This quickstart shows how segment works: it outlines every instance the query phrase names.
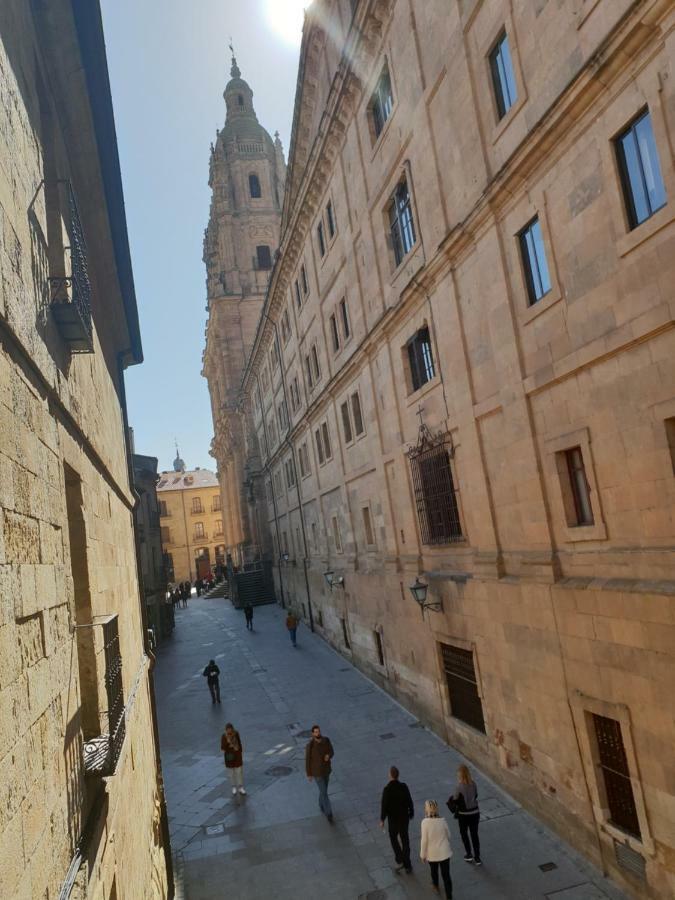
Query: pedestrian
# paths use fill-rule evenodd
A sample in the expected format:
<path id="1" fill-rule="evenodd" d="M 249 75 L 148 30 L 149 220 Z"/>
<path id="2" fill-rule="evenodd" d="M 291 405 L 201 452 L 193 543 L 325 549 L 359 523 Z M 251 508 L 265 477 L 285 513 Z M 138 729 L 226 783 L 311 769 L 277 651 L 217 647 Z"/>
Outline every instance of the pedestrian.
<path id="1" fill-rule="evenodd" d="M 404 870 L 409 874 L 412 870 L 408 829 L 410 820 L 414 817 L 414 808 L 412 798 L 407 785 L 399 780 L 399 769 L 395 766 L 391 766 L 389 773 L 389 782 L 382 791 L 380 825 L 382 829 L 387 819 L 390 842 L 395 856 L 397 874 Z"/>
<path id="2" fill-rule="evenodd" d="M 198 597 L 200 597 L 202 592 L 203 583 L 201 578 L 198 578 L 195 583 L 196 592 Z"/>
<path id="3" fill-rule="evenodd" d="M 190 581 L 186 581 L 184 584 L 184 593 L 183 598 L 184 604 L 184 608 L 187 608 L 188 604 L 188 600 L 190 599 L 192 586 Z"/>
<path id="4" fill-rule="evenodd" d="M 332 769 L 331 760 L 334 755 L 333 747 L 329 738 L 322 736 L 320 726 L 314 725 L 311 730 L 312 736 L 306 747 L 305 759 L 306 767 L 306 774 L 309 781 L 315 780 L 319 795 L 319 807 L 332 825 L 334 820 L 331 804 L 328 795 L 328 788 L 329 780 Z"/>
<path id="5" fill-rule="evenodd" d="M 227 723 L 221 738 L 221 749 L 224 754 L 224 762 L 230 776 L 232 787 L 232 795 L 236 795 L 237 791 L 242 795 L 246 795 L 246 791 L 243 783 L 243 749 L 240 736 L 231 723 Z"/>
<path id="6" fill-rule="evenodd" d="M 249 599 L 245 604 L 244 609 L 247 630 L 253 631 L 253 607 Z"/>
<path id="7" fill-rule="evenodd" d="M 212 658 L 203 671 L 203 676 L 207 678 L 207 682 L 212 698 L 212 703 L 221 703 L 220 694 L 219 679 L 220 669 Z"/>
<path id="8" fill-rule="evenodd" d="M 439 867 L 444 885 L 447 900 L 452 900 L 452 883 L 450 875 L 450 858 L 452 854 L 449 829 L 446 820 L 439 816 L 438 803 L 434 800 L 426 800 L 425 805 L 425 816 L 421 824 L 421 841 L 420 856 L 423 862 L 429 862 L 431 873 L 432 885 L 435 891 L 439 892 Z"/>
<path id="9" fill-rule="evenodd" d="M 297 636 L 296 638 L 298 621 L 296 617 L 290 609 L 286 619 L 286 627 L 288 630 L 293 647 L 297 647 Z"/>
<path id="10" fill-rule="evenodd" d="M 457 772 L 458 780 L 455 792 L 448 800 L 448 806 L 458 820 L 460 834 L 465 850 L 464 860 L 477 866 L 482 865 L 478 832 L 480 817 L 477 788 L 466 765 L 460 765 Z"/>

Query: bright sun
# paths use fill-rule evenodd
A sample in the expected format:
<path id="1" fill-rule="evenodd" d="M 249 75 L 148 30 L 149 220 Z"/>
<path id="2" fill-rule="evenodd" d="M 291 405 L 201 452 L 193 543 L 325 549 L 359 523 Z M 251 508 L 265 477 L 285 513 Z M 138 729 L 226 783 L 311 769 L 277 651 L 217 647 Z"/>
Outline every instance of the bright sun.
<path id="1" fill-rule="evenodd" d="M 301 40 L 304 9 L 308 7 L 312 0 L 265 0 L 265 14 L 270 28 L 282 39 L 288 44 L 298 46 Z"/>

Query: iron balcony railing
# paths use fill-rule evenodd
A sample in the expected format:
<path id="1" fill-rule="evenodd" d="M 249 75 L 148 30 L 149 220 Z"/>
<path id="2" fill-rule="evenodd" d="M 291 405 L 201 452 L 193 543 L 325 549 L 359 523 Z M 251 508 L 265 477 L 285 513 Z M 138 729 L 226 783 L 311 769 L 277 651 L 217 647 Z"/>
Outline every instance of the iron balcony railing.
<path id="1" fill-rule="evenodd" d="M 87 251 L 83 230 L 73 190 L 70 181 L 60 180 L 57 184 L 57 192 L 62 216 L 65 220 L 70 245 L 64 248 L 67 257 L 65 274 L 49 278 L 50 288 L 50 306 L 61 335 L 73 353 L 86 353 L 93 352 L 93 333 L 91 311 L 91 287 L 88 270 Z"/>
<path id="2" fill-rule="evenodd" d="M 122 675 L 122 661 L 119 642 L 118 621 L 117 615 L 96 617 L 92 625 L 83 627 L 101 627 L 103 640 L 103 654 L 105 662 L 104 682 L 107 700 L 107 710 L 106 719 L 107 731 L 84 742 L 84 762 L 85 770 L 88 774 L 107 776 L 114 774 L 124 741 L 126 730 L 125 708 Z"/>

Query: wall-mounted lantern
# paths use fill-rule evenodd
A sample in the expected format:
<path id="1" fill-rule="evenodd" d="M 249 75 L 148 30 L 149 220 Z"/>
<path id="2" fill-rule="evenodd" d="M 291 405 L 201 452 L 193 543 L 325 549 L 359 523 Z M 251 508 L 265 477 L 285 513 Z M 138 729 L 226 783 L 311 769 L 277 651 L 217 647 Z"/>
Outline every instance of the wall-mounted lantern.
<path id="1" fill-rule="evenodd" d="M 432 602 L 427 602 L 428 585 L 422 581 L 417 577 L 414 584 L 408 587 L 415 601 L 423 612 L 426 608 L 433 611 L 442 611 L 442 603 L 440 600 Z"/>

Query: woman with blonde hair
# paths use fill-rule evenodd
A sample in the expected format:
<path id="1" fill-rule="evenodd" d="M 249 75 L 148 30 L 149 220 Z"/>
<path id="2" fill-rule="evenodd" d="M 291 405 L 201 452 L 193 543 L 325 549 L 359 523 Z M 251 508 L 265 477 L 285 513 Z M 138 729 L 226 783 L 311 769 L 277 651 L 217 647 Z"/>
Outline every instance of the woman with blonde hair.
<path id="1" fill-rule="evenodd" d="M 447 823 L 439 814 L 438 803 L 434 800 L 427 800 L 424 805 L 425 817 L 421 823 L 421 841 L 420 856 L 423 862 L 428 862 L 430 867 L 432 883 L 434 890 L 439 891 L 439 867 L 444 885 L 447 900 L 452 900 L 452 883 L 450 875 L 450 860 L 452 853 L 450 842 L 450 836 Z"/>
<path id="2" fill-rule="evenodd" d="M 464 860 L 481 867 L 480 846 L 478 834 L 480 815 L 477 799 L 478 795 L 477 788 L 466 765 L 460 765 L 457 772 L 458 781 L 455 792 L 448 801 L 448 805 L 454 812 L 459 824 L 460 834 L 465 850 Z"/>

